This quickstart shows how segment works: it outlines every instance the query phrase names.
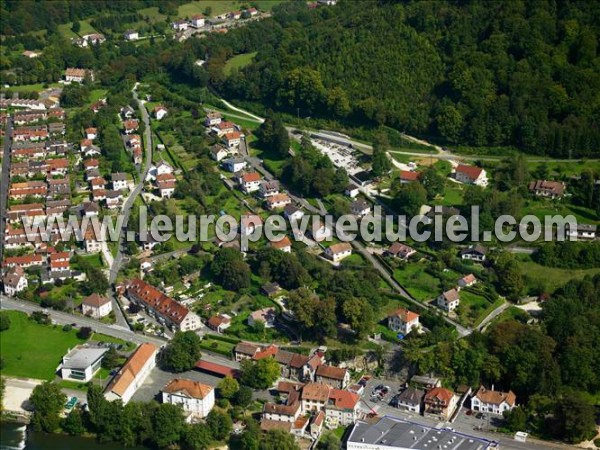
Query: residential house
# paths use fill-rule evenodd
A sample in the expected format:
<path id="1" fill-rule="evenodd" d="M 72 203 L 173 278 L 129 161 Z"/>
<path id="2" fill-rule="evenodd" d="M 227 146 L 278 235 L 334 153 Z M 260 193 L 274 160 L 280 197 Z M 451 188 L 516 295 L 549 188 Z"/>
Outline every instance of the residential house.
<path id="1" fill-rule="evenodd" d="M 226 170 L 232 173 L 236 173 L 241 171 L 246 168 L 247 164 L 247 162 L 242 158 L 231 158 L 224 161 L 223 166 Z"/>
<path id="2" fill-rule="evenodd" d="M 426 392 L 424 399 L 424 413 L 430 415 L 434 415 L 439 417 L 444 420 L 449 420 L 457 407 L 458 397 L 453 392 L 445 388 L 437 387 Z"/>
<path id="3" fill-rule="evenodd" d="M 201 418 L 205 418 L 213 408 L 215 404 L 215 389 L 211 386 L 187 379 L 182 379 L 174 378 L 162 390 L 162 403 L 168 403 L 181 406 L 186 413 L 190 413 L 192 417 Z"/>
<path id="4" fill-rule="evenodd" d="M 567 235 L 570 240 L 591 240 L 596 239 L 597 225 L 581 224 L 577 224 L 576 228 L 567 227 Z"/>
<path id="5" fill-rule="evenodd" d="M 240 145 L 241 141 L 242 135 L 239 131 L 235 131 L 224 134 L 222 141 L 229 149 L 236 148 Z"/>
<path id="6" fill-rule="evenodd" d="M 410 380 L 410 385 L 417 388 L 421 388 L 425 390 L 429 390 L 437 387 L 441 387 L 441 380 L 438 378 L 429 376 L 421 375 L 414 375 Z"/>
<path id="7" fill-rule="evenodd" d="M 136 391 L 143 383 L 150 372 L 156 365 L 156 357 L 159 349 L 151 343 L 143 343 L 137 348 L 118 372 L 106 389 L 104 395 L 107 400 L 111 401 L 119 399 L 125 404 L 127 404 Z"/>
<path id="8" fill-rule="evenodd" d="M 124 34 L 123 36 L 125 40 L 130 41 L 134 41 L 139 39 L 139 32 L 135 30 L 127 30 Z"/>
<path id="9" fill-rule="evenodd" d="M 14 267 L 19 267 L 23 269 L 31 267 L 40 266 L 43 264 L 43 259 L 41 255 L 26 255 L 22 256 L 18 256 L 6 257 L 4 261 L 4 266 L 9 268 Z"/>
<path id="10" fill-rule="evenodd" d="M 477 281 L 476 277 L 472 274 L 469 274 L 459 279 L 457 283 L 460 288 L 471 287 L 469 286 L 475 285 Z"/>
<path id="11" fill-rule="evenodd" d="M 367 202 L 363 200 L 355 200 L 351 205 L 351 213 L 356 216 L 361 217 L 363 217 L 371 213 L 371 205 Z"/>
<path id="12" fill-rule="evenodd" d="M 218 314 L 218 315 L 210 317 L 207 322 L 207 326 L 214 331 L 218 333 L 222 333 L 231 326 L 231 316 L 224 314 Z"/>
<path id="13" fill-rule="evenodd" d="M 41 54 L 41 52 L 37 52 L 31 51 L 25 50 L 27 51 L 22 52 L 22 56 L 24 56 L 28 58 L 36 58 L 40 56 Z"/>
<path id="14" fill-rule="evenodd" d="M 28 283 L 23 268 L 19 266 L 14 266 L 9 268 L 3 278 L 3 284 L 5 296 L 6 295 L 11 297 L 24 290 L 28 287 Z"/>
<path id="15" fill-rule="evenodd" d="M 260 188 L 262 176 L 257 172 L 250 172 L 245 174 L 241 178 L 241 188 L 243 192 L 247 194 L 258 191 Z"/>
<path id="16" fill-rule="evenodd" d="M 284 236 L 284 237 L 278 240 L 274 240 L 269 243 L 270 247 L 274 248 L 287 253 L 291 253 L 292 247 L 292 243 L 290 239 L 286 236 Z"/>
<path id="17" fill-rule="evenodd" d="M 267 181 L 265 180 L 260 183 L 259 192 L 258 197 L 265 199 L 271 196 L 276 195 L 280 193 L 280 189 L 279 182 L 276 180 Z"/>
<path id="18" fill-rule="evenodd" d="M 135 111 L 131 106 L 127 105 L 127 106 L 121 108 L 120 111 L 121 118 L 124 120 L 129 119 L 133 117 L 135 117 Z"/>
<path id="19" fill-rule="evenodd" d="M 291 198 L 285 193 L 279 193 L 281 194 L 276 194 L 269 197 L 265 201 L 267 209 L 271 210 L 283 208 L 288 205 L 292 202 Z"/>
<path id="20" fill-rule="evenodd" d="M 530 182 L 529 187 L 529 191 L 533 193 L 534 195 L 554 199 L 558 198 L 562 198 L 565 192 L 566 187 L 565 183 L 554 181 L 540 180 Z"/>
<path id="21" fill-rule="evenodd" d="M 277 404 L 268 402 L 264 404 L 263 409 L 262 419 L 268 421 L 276 422 L 293 423 L 298 419 L 301 413 L 301 405 L 299 401 L 294 401 L 289 404 Z"/>
<path id="22" fill-rule="evenodd" d="M 454 311 L 460 303 L 460 298 L 458 290 L 453 288 L 453 289 L 447 291 L 441 294 L 437 299 L 437 305 L 442 309 L 448 312 Z"/>
<path id="23" fill-rule="evenodd" d="M 65 380 L 71 380 L 81 382 L 87 382 L 91 381 L 94 375 L 100 370 L 103 357 L 108 350 L 107 348 L 89 347 L 80 345 L 69 351 L 62 359 L 62 361 L 58 368 L 61 378 Z"/>
<path id="24" fill-rule="evenodd" d="M 93 140 L 97 138 L 98 132 L 97 128 L 91 127 L 89 127 L 85 129 L 86 139 L 91 140 Z"/>
<path id="25" fill-rule="evenodd" d="M 256 229 L 262 227 L 262 218 L 255 214 L 245 214 L 241 216 L 240 225 L 240 233 L 245 236 L 250 235 L 254 233 Z"/>
<path id="26" fill-rule="evenodd" d="M 350 243 L 345 242 L 334 244 L 324 250 L 325 257 L 329 259 L 335 263 L 339 262 L 352 254 L 352 247 Z"/>
<path id="27" fill-rule="evenodd" d="M 205 23 L 205 19 L 203 15 L 201 14 L 197 14 L 191 17 L 191 25 L 192 27 L 199 28 L 204 27 Z"/>
<path id="28" fill-rule="evenodd" d="M 483 386 L 480 387 L 471 400 L 471 409 L 475 411 L 499 415 L 503 415 L 504 412 L 512 410 L 516 405 L 516 395 L 511 391 L 507 392 L 496 391 L 492 388 L 490 391 Z"/>
<path id="29" fill-rule="evenodd" d="M 105 195 L 105 199 L 106 205 L 108 209 L 114 209 L 118 208 L 121 203 L 123 199 L 123 194 L 118 190 L 107 190 Z"/>
<path id="30" fill-rule="evenodd" d="M 406 245 L 399 242 L 393 242 L 386 251 L 385 254 L 392 257 L 401 259 L 405 260 L 409 259 L 412 255 L 416 254 L 416 250 Z"/>
<path id="31" fill-rule="evenodd" d="M 229 151 L 225 147 L 220 144 L 216 144 L 212 146 L 211 145 L 210 152 L 211 158 L 216 161 L 219 162 L 229 155 Z"/>
<path id="32" fill-rule="evenodd" d="M 120 173 L 119 172 L 111 174 L 111 181 L 113 190 L 118 190 L 118 191 L 126 189 L 128 189 L 129 185 L 129 178 L 128 174 L 124 173 Z"/>
<path id="33" fill-rule="evenodd" d="M 321 383 L 327 384 L 335 388 L 340 389 L 345 389 L 349 383 L 350 379 L 350 374 L 347 368 L 341 368 L 333 366 L 325 365 L 320 365 L 316 370 L 316 382 Z"/>
<path id="34" fill-rule="evenodd" d="M 420 326 L 419 321 L 420 315 L 405 308 L 400 308 L 388 316 L 388 328 L 395 332 L 398 332 L 404 335 L 406 335 L 412 331 L 413 329 L 418 330 Z"/>
<path id="35" fill-rule="evenodd" d="M 324 241 L 332 236 L 332 231 L 330 227 L 323 223 L 318 219 L 313 221 L 311 228 L 311 234 L 313 241 L 320 242 Z"/>
<path id="36" fill-rule="evenodd" d="M 90 169 L 98 169 L 99 167 L 99 160 L 95 159 L 91 158 L 93 159 L 87 159 L 83 161 L 83 164 L 84 168 L 86 171 Z"/>
<path id="37" fill-rule="evenodd" d="M 304 212 L 299 208 L 291 204 L 288 205 L 284 207 L 284 217 L 288 219 L 291 222 L 295 222 L 299 220 L 304 216 Z"/>
<path id="38" fill-rule="evenodd" d="M 157 175 L 156 180 L 156 184 L 161 198 L 171 198 L 174 193 L 176 185 L 176 181 L 175 177 L 171 174 L 166 173 L 164 174 Z"/>
<path id="39" fill-rule="evenodd" d="M 360 188 L 357 185 L 353 184 L 349 184 L 346 188 L 344 192 L 345 195 L 349 197 L 354 198 L 358 196 L 360 192 Z"/>
<path id="40" fill-rule="evenodd" d="M 396 404 L 398 408 L 407 410 L 414 413 L 421 414 L 423 405 L 423 400 L 425 395 L 425 391 L 412 387 L 408 387 L 398 395 Z"/>
<path id="41" fill-rule="evenodd" d="M 456 180 L 462 183 L 467 184 L 472 184 L 477 185 L 483 187 L 487 186 L 488 182 L 487 175 L 485 170 L 479 167 L 460 164 L 455 168 L 455 174 Z"/>
<path id="42" fill-rule="evenodd" d="M 160 121 L 161 120 L 168 114 L 168 112 L 167 108 L 162 105 L 159 105 L 153 108 L 153 115 L 156 119 Z"/>
<path id="43" fill-rule="evenodd" d="M 99 212 L 99 208 L 100 209 L 98 204 L 94 202 L 87 202 L 82 205 L 81 212 L 82 210 L 82 216 L 89 217 L 91 217 L 98 216 Z"/>
<path id="44" fill-rule="evenodd" d="M 276 315 L 276 309 L 272 307 L 268 307 L 252 312 L 248 317 L 248 325 L 252 327 L 258 322 L 262 322 L 266 328 L 273 328 L 274 326 Z"/>
<path id="45" fill-rule="evenodd" d="M 87 316 L 89 316 L 96 319 L 100 319 L 108 315 L 112 312 L 112 301 L 107 297 L 95 293 L 88 296 L 83 300 L 82 305 L 82 313 Z"/>
<path id="46" fill-rule="evenodd" d="M 308 383 L 301 388 L 300 399 L 303 413 L 318 411 L 322 410 L 328 403 L 330 392 L 332 388 L 329 384 L 322 383 L 316 382 L 318 383 Z"/>
<path id="47" fill-rule="evenodd" d="M 408 184 L 414 182 L 418 180 L 420 175 L 421 175 L 420 172 L 413 171 L 409 171 L 401 170 L 399 175 L 400 183 L 403 184 Z"/>
<path id="48" fill-rule="evenodd" d="M 204 125 L 208 127 L 212 127 L 221 123 L 222 117 L 221 112 L 211 111 L 207 113 L 204 121 Z"/>
<path id="49" fill-rule="evenodd" d="M 359 406 L 360 396 L 357 394 L 346 390 L 334 389 L 330 389 L 327 402 L 325 406 L 325 417 L 326 423 L 329 428 L 336 428 L 340 426 L 348 426 L 353 424 L 359 419 Z"/>
<path id="50" fill-rule="evenodd" d="M 460 252 L 461 259 L 466 260 L 470 260 L 478 262 L 484 262 L 486 259 L 487 249 L 481 245 L 477 244 L 478 245 L 472 245 L 465 249 Z"/>
<path id="51" fill-rule="evenodd" d="M 123 122 L 123 125 L 125 134 L 131 134 L 138 130 L 139 126 L 139 121 L 136 119 L 128 119 Z"/>
<path id="52" fill-rule="evenodd" d="M 65 81 L 70 82 L 75 82 L 82 83 L 88 74 L 93 81 L 93 73 L 91 70 L 75 68 L 67 68 L 65 72 Z"/>
<path id="53" fill-rule="evenodd" d="M 84 237 L 84 245 L 86 253 L 96 253 L 101 251 L 102 249 L 101 237 L 97 236 L 94 230 L 93 226 L 88 226 L 83 235 Z"/>
<path id="54" fill-rule="evenodd" d="M 224 137 L 227 133 L 231 133 L 237 131 L 234 123 L 229 121 L 220 121 L 219 123 L 212 127 L 212 131 L 219 137 Z"/>
<path id="55" fill-rule="evenodd" d="M 172 23 L 172 28 L 177 31 L 184 31 L 188 29 L 189 23 L 185 20 L 178 20 Z"/>
<path id="56" fill-rule="evenodd" d="M 281 292 L 281 288 L 279 284 L 275 282 L 271 282 L 266 284 L 261 287 L 262 292 L 268 297 L 270 298 L 274 297 Z"/>
<path id="57" fill-rule="evenodd" d="M 235 361 L 239 362 L 245 359 L 252 359 L 260 350 L 260 346 L 250 343 L 242 341 L 235 345 L 234 351 Z"/>

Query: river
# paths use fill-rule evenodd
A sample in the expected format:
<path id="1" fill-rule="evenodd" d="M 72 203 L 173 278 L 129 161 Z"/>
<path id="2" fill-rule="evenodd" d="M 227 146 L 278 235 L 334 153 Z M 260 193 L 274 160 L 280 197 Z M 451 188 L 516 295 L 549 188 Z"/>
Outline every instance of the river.
<path id="1" fill-rule="evenodd" d="M 116 443 L 98 444 L 95 440 L 87 438 L 48 434 L 39 432 L 27 431 L 24 425 L 9 423 L 0 423 L 0 450 L 123 450 L 124 447 Z M 148 450 L 143 447 L 137 447 L 135 448 L 127 448 L 127 450 Z"/>

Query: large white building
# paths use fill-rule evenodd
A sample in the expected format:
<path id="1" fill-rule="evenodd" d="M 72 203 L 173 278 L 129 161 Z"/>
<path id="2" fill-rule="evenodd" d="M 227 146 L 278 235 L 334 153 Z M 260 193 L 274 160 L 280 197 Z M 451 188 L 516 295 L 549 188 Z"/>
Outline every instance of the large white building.
<path id="1" fill-rule="evenodd" d="M 8 270 L 3 278 L 3 282 L 4 292 L 7 296 L 13 296 L 27 288 L 28 284 L 26 276 L 23 267 L 15 266 L 8 269 Z"/>
<path id="2" fill-rule="evenodd" d="M 418 329 L 420 325 L 419 322 L 419 314 L 412 312 L 405 308 L 400 308 L 388 316 L 388 327 L 393 331 L 401 333 L 405 335 L 409 333 L 414 329 Z"/>
<path id="3" fill-rule="evenodd" d="M 112 303 L 110 299 L 101 295 L 94 293 L 84 299 L 82 303 L 82 313 L 95 319 L 99 319 L 108 315 L 112 312 Z"/>
<path id="4" fill-rule="evenodd" d="M 183 410 L 195 417 L 202 418 L 206 417 L 214 407 L 215 401 L 214 387 L 186 379 L 173 379 L 162 389 L 162 403 L 169 403 L 182 406 Z"/>
<path id="5" fill-rule="evenodd" d="M 151 343 L 144 343 L 137 348 L 110 383 L 107 387 L 104 394 L 105 398 L 109 401 L 121 399 L 124 405 L 130 400 L 136 391 L 143 383 L 150 372 L 156 365 L 156 357 L 159 349 Z"/>
<path id="6" fill-rule="evenodd" d="M 358 421 L 354 426 L 348 436 L 345 448 L 351 450 L 435 450 L 441 447 L 454 450 L 491 450 L 499 448 L 496 442 L 462 433 L 458 433 L 445 429 L 437 429 L 415 423 L 402 419 L 388 416 L 384 416 L 375 423 L 363 421 Z"/>
<path id="7" fill-rule="evenodd" d="M 102 359 L 108 348 L 95 348 L 83 346 L 78 346 L 71 350 L 63 357 L 61 365 L 58 368 L 61 378 L 68 380 L 73 380 L 83 382 L 87 382 L 91 380 L 96 372 L 100 369 Z"/>

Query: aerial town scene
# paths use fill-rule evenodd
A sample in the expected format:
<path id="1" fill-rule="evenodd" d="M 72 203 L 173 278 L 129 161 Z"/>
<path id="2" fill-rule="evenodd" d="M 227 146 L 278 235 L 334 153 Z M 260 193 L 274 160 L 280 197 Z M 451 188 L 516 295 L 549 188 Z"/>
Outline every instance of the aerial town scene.
<path id="1" fill-rule="evenodd" d="M 527 450 L 600 449 L 600 2 L 589 0 L 119 0 L 1 0 L 0 11 L 0 450 L 230 449 L 235 450 Z"/>

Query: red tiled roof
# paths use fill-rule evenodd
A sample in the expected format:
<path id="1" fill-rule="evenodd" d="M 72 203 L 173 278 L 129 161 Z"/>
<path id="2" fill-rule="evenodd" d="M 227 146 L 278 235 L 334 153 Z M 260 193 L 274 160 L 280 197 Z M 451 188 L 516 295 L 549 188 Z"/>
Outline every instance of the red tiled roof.
<path id="1" fill-rule="evenodd" d="M 457 166 L 456 171 L 458 173 L 462 173 L 468 177 L 473 180 L 475 180 L 479 177 L 482 172 L 483 169 L 475 166 L 463 165 L 462 164 Z"/>
<path id="2" fill-rule="evenodd" d="M 195 368 L 201 370 L 217 374 L 223 376 L 229 376 L 234 378 L 238 378 L 240 374 L 238 370 L 236 369 L 219 364 L 210 362 L 203 360 L 201 360 L 196 363 Z"/>
<path id="3" fill-rule="evenodd" d="M 351 392 L 343 390 L 337 389 L 332 389 L 329 393 L 329 405 L 334 407 L 338 409 L 349 409 L 353 410 L 359 402 L 360 398 L 358 394 Z"/>
<path id="4" fill-rule="evenodd" d="M 403 322 L 407 323 L 419 318 L 419 314 L 413 312 L 405 308 L 400 308 L 394 312 L 390 315 L 390 317 L 395 316 L 399 317 Z"/>
<path id="5" fill-rule="evenodd" d="M 152 308 L 160 314 L 175 323 L 180 324 L 189 313 L 188 308 L 172 299 L 151 285 L 139 279 L 135 279 L 127 286 L 127 294 L 133 296 Z"/>

